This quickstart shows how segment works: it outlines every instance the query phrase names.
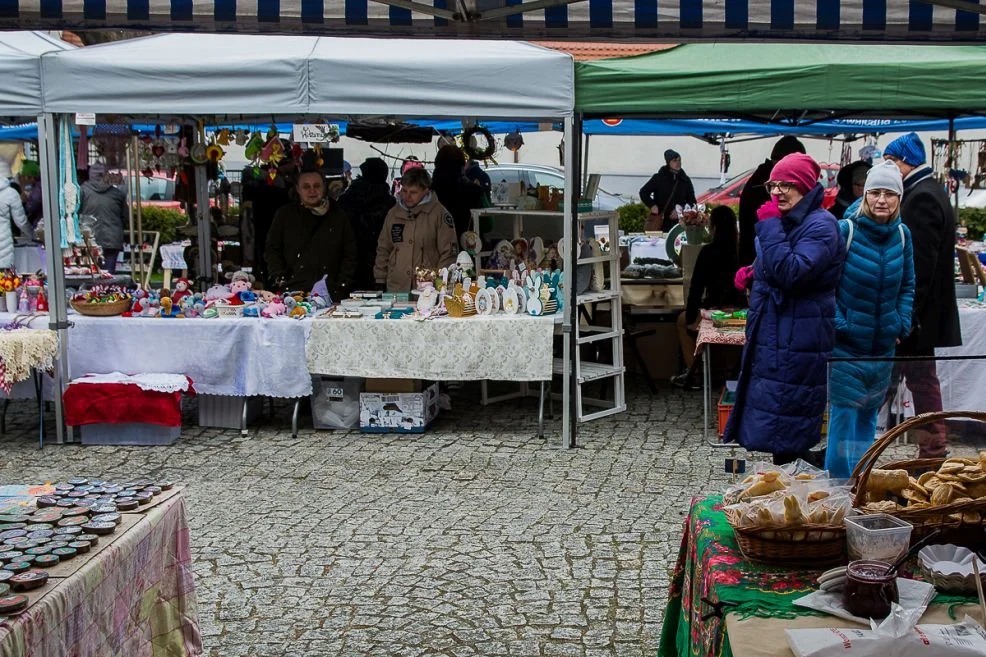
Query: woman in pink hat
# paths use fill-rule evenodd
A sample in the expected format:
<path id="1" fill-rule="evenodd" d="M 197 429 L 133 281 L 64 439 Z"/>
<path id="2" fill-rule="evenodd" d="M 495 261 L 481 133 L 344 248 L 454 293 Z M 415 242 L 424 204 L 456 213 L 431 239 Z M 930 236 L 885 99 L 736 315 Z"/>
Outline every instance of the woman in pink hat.
<path id="1" fill-rule="evenodd" d="M 750 450 L 771 452 L 777 465 L 802 457 L 819 463 L 825 455 L 808 451 L 818 443 L 826 401 L 827 361 L 834 347 L 835 292 L 841 277 L 845 248 L 835 217 L 821 207 L 825 191 L 818 183 L 820 168 L 813 158 L 799 152 L 784 157 L 775 165 L 765 186 L 772 199 L 758 209 L 756 253 L 745 344 L 734 407 L 724 434 L 724 442 L 736 442 Z"/>

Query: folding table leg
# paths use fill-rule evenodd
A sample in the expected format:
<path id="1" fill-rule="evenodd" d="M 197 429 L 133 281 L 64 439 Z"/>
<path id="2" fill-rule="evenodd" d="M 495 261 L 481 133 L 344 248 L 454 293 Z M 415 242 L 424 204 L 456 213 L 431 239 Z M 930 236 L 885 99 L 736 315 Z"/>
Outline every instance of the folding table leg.
<path id="1" fill-rule="evenodd" d="M 538 416 L 538 437 L 544 439 L 544 412 L 546 389 L 546 382 L 541 380 L 540 385 L 539 405 Z"/>
<path id="2" fill-rule="evenodd" d="M 241 435 L 247 435 L 248 433 L 247 427 L 248 409 L 248 404 L 249 398 L 244 396 L 243 400 L 241 420 Z"/>
<path id="3" fill-rule="evenodd" d="M 10 402 L 9 398 L 4 398 L 0 404 L 0 435 L 6 434 L 6 413 Z"/>
<path id="4" fill-rule="evenodd" d="M 299 413 L 301 398 L 297 398 L 294 403 L 292 418 L 292 437 L 297 437 L 298 433 L 298 427 Z"/>
<path id="5" fill-rule="evenodd" d="M 43 386 L 43 374 L 36 368 L 32 368 L 31 372 L 34 384 L 38 402 L 39 414 L 39 447 L 43 449 L 44 439 L 44 409 Z"/>

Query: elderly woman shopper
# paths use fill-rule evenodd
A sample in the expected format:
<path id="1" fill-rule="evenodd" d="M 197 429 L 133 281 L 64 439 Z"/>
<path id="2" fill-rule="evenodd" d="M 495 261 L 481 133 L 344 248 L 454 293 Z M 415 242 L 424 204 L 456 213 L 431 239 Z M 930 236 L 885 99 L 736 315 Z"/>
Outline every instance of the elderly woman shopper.
<path id="1" fill-rule="evenodd" d="M 734 406 L 724 436 L 724 442 L 737 442 L 747 449 L 771 452 L 777 465 L 810 456 L 809 449 L 818 443 L 826 400 L 827 361 L 835 343 L 835 291 L 840 278 L 845 249 L 835 218 L 821 207 L 825 192 L 818 182 L 820 168 L 817 162 L 805 154 L 795 153 L 782 158 L 775 166 L 766 185 L 772 199 L 758 209 L 757 250 L 744 349 Z"/>
<path id="2" fill-rule="evenodd" d="M 909 335 L 915 286 L 911 233 L 901 221 L 900 212 L 903 180 L 895 164 L 885 161 L 868 170 L 863 197 L 847 211 L 845 219 L 840 222 L 840 231 L 847 244 L 843 274 L 836 295 L 836 340 L 834 357 L 852 359 L 869 357 L 892 358 L 898 343 Z M 877 415 L 890 382 L 893 365 L 891 361 L 840 360 L 832 363 L 829 390 L 830 414 L 825 466 L 834 477 L 848 477 L 862 456 L 874 441 Z"/>

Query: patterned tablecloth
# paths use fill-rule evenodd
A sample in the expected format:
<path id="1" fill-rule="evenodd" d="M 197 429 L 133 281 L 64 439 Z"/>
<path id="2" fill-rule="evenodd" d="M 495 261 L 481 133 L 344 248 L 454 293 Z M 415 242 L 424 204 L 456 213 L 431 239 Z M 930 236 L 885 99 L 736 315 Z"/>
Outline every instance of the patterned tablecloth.
<path id="1" fill-rule="evenodd" d="M 52 589 L 20 615 L 3 618 L 0 622 L 0 657 L 191 657 L 202 654 L 192 569 L 186 509 L 182 495 L 177 495 L 150 509 L 105 549 L 65 579 L 55 580 Z"/>
<path id="2" fill-rule="evenodd" d="M 499 315 L 479 316 L 464 318 L 445 317 L 433 320 L 315 319 L 307 345 L 308 371 L 314 374 L 376 378 L 416 378 L 432 380 L 480 380 L 527 381 L 550 380 L 552 373 L 552 342 L 555 324 L 555 316 Z"/>
<path id="3" fill-rule="evenodd" d="M 745 341 L 745 329 L 739 329 L 721 330 L 715 327 L 710 319 L 702 319 L 700 323 L 696 346 L 696 355 L 701 353 L 702 349 L 705 344 L 719 344 L 744 347 Z"/>
<path id="4" fill-rule="evenodd" d="M 658 653 L 659 657 L 734 657 L 724 618 L 747 619 L 762 621 L 758 627 L 770 627 L 773 642 L 758 642 L 763 647 L 756 652 L 735 652 L 735 657 L 754 655 L 792 655 L 784 639 L 783 628 L 818 624 L 801 620 L 832 622 L 836 628 L 850 626 L 849 622 L 793 605 L 793 601 L 815 590 L 815 581 L 821 571 L 792 571 L 747 561 L 742 555 L 721 509 L 722 496 L 693 499 L 685 527 L 678 558 L 673 574 Z M 934 612 L 939 620 L 950 606 L 975 602 L 974 598 L 948 597 L 938 595 L 925 618 Z M 756 638 L 744 637 L 743 645 L 758 645 Z M 753 622 L 746 627 L 758 626 Z"/>
<path id="5" fill-rule="evenodd" d="M 58 341 L 56 332 L 42 328 L 20 328 L 12 330 L 0 330 L 0 390 L 9 395 L 14 384 L 28 378 L 32 369 L 47 370 L 51 369 L 58 350 Z"/>

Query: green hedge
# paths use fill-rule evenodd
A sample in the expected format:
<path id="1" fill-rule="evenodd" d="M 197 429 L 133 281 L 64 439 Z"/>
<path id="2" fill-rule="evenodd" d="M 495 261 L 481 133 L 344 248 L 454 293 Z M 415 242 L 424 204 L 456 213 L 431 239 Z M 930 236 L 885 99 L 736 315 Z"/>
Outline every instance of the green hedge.
<path id="1" fill-rule="evenodd" d="M 143 231 L 160 231 L 160 245 L 174 242 L 177 238 L 176 228 L 189 222 L 187 215 L 180 210 L 155 206 L 141 206 Z"/>
<path id="2" fill-rule="evenodd" d="M 625 234 L 638 233 L 643 232 L 645 223 L 650 211 L 648 207 L 642 203 L 635 203 L 622 206 L 618 208 L 619 218 L 619 229 L 624 231 Z"/>
<path id="3" fill-rule="evenodd" d="M 968 228 L 968 239 L 981 240 L 986 232 L 986 208 L 960 208 L 959 213 L 960 223 Z"/>

